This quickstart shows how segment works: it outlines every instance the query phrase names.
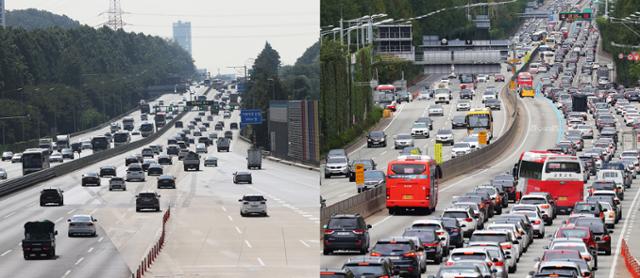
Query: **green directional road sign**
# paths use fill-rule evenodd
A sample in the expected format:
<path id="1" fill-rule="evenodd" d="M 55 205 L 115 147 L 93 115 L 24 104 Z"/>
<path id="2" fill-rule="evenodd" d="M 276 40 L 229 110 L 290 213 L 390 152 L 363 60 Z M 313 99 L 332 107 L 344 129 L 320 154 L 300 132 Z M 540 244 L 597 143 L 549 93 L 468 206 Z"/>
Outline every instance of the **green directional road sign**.
<path id="1" fill-rule="evenodd" d="M 214 103 L 214 101 L 210 100 L 198 100 L 194 101 L 187 101 L 187 106 L 204 106 L 213 105 Z"/>

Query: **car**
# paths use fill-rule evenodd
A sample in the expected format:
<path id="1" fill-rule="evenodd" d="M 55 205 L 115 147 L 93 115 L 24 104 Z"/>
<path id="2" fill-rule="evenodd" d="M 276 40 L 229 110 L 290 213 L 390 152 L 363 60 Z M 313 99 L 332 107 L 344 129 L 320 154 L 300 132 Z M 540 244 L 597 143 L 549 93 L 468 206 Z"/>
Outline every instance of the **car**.
<path id="1" fill-rule="evenodd" d="M 320 277 L 323 278 L 354 278 L 356 277 L 352 271 L 347 268 L 341 268 L 343 269 L 335 268 L 321 268 L 320 273 Z"/>
<path id="2" fill-rule="evenodd" d="M 450 90 L 447 88 L 436 88 L 434 94 L 435 102 L 436 104 L 440 103 L 444 103 L 449 104 L 452 99 L 452 95 Z"/>
<path id="3" fill-rule="evenodd" d="M 375 245 L 372 248 L 370 255 L 375 256 L 388 257 L 393 264 L 395 272 L 403 276 L 416 277 L 420 277 L 423 272 L 423 268 L 426 272 L 426 263 L 421 256 L 422 252 L 420 252 L 421 247 L 418 242 L 410 238 L 404 237 L 392 237 L 388 238 L 383 238 L 377 241 Z"/>
<path id="4" fill-rule="evenodd" d="M 420 137 L 429 138 L 430 136 L 429 130 L 430 130 L 426 123 L 422 122 L 414 122 L 412 127 L 411 130 L 411 136 L 415 138 L 416 137 Z"/>
<path id="5" fill-rule="evenodd" d="M 47 188 L 49 189 L 45 189 L 41 190 L 40 195 L 40 206 L 45 206 L 51 204 L 55 204 L 58 206 L 63 206 L 64 202 L 63 191 L 64 193 L 64 191 L 58 188 Z"/>
<path id="6" fill-rule="evenodd" d="M 370 148 L 375 146 L 379 146 L 386 147 L 387 145 L 387 137 L 384 131 L 372 131 L 368 133 L 367 138 L 367 147 Z"/>
<path id="7" fill-rule="evenodd" d="M 56 151 L 54 151 L 49 157 L 49 161 L 53 163 L 54 162 L 63 162 L 63 157 L 61 153 Z"/>
<path id="8" fill-rule="evenodd" d="M 415 229 L 429 229 L 434 230 L 438 239 L 439 243 L 444 251 L 443 250 L 443 255 L 447 256 L 449 252 L 450 242 L 450 236 L 445 227 L 441 219 L 422 219 L 420 220 L 416 220 L 412 222 L 410 228 Z"/>
<path id="9" fill-rule="evenodd" d="M 464 240 L 462 232 L 460 223 L 456 218 L 446 217 L 439 217 L 434 220 L 439 220 L 442 224 L 446 231 L 449 238 L 449 249 L 455 248 L 459 248 L 463 247 Z M 447 255 L 449 252 L 447 249 L 446 251 Z"/>
<path id="10" fill-rule="evenodd" d="M 529 205 L 535 208 L 535 210 L 524 210 L 514 211 L 515 207 L 515 205 L 511 212 L 513 214 L 527 215 L 526 216 L 528 217 L 532 224 L 533 231 L 535 236 L 538 236 L 538 238 L 544 238 L 545 234 L 545 229 L 544 224 L 542 224 L 543 219 L 539 209 L 534 205 Z"/>
<path id="11" fill-rule="evenodd" d="M 67 158 L 68 159 L 74 159 L 74 153 L 72 149 L 70 148 L 63 148 L 61 151 L 61 152 L 63 159 Z"/>
<path id="12" fill-rule="evenodd" d="M 454 145 L 454 138 L 453 133 L 451 129 L 439 129 L 436 134 L 436 143 L 440 143 L 445 144 Z"/>
<path id="13" fill-rule="evenodd" d="M 8 160 L 10 161 L 14 154 L 13 152 L 9 151 L 4 151 L 2 154 L 2 161 L 6 161 Z"/>
<path id="14" fill-rule="evenodd" d="M 386 176 L 384 172 L 379 170 L 368 170 L 364 172 L 364 182 L 362 185 L 358 184 L 358 188 L 357 189 L 358 193 L 374 188 L 381 186 L 385 186 L 386 184 Z"/>
<path id="15" fill-rule="evenodd" d="M 207 148 L 206 144 L 202 143 L 198 143 L 197 145 L 196 143 L 196 153 L 207 153 Z"/>
<path id="16" fill-rule="evenodd" d="M 476 81 L 480 83 L 480 82 L 484 82 L 483 83 L 488 81 L 489 77 L 488 75 L 484 74 L 477 74 L 476 77 Z"/>
<path id="17" fill-rule="evenodd" d="M 207 156 L 204 161 L 204 166 L 207 167 L 217 167 L 218 165 L 218 158 L 214 156 Z"/>
<path id="18" fill-rule="evenodd" d="M 235 130 L 238 129 L 238 123 L 234 122 L 230 123 L 230 128 L 231 130 Z"/>
<path id="19" fill-rule="evenodd" d="M 243 171 L 239 172 L 234 172 L 233 175 L 233 182 L 234 184 L 245 183 L 252 184 L 252 176 L 250 172 L 246 172 Z"/>
<path id="20" fill-rule="evenodd" d="M 429 128 L 429 130 L 433 130 L 433 120 L 427 117 L 420 117 L 414 122 L 421 122 L 426 124 Z"/>
<path id="21" fill-rule="evenodd" d="M 429 117 L 436 115 L 440 116 L 444 116 L 444 109 L 442 106 L 442 105 L 435 104 L 430 106 L 429 106 L 427 110 L 428 114 Z"/>
<path id="22" fill-rule="evenodd" d="M 81 149 L 84 150 L 92 150 L 93 148 L 93 146 L 91 142 L 89 141 L 84 141 L 82 142 L 81 143 Z"/>
<path id="23" fill-rule="evenodd" d="M 109 166 L 101 166 L 99 170 L 99 176 L 102 177 L 106 177 L 115 176 L 117 175 L 115 166 L 107 165 Z M 136 161 L 137 163 L 137 159 L 136 157 Z"/>
<path id="24" fill-rule="evenodd" d="M 486 99 L 484 103 L 485 107 L 486 107 L 492 110 L 501 110 L 501 104 L 500 100 L 496 99 Z"/>
<path id="25" fill-rule="evenodd" d="M 363 167 L 365 172 L 369 170 L 376 170 L 376 165 L 377 165 L 373 159 L 356 159 L 358 160 L 353 160 L 349 161 L 349 181 L 351 182 L 355 182 L 356 178 L 356 165 L 361 164 Z"/>
<path id="26" fill-rule="evenodd" d="M 347 269 L 352 273 L 354 277 L 396 277 L 394 268 L 389 258 L 384 257 L 362 256 L 358 256 L 349 258 L 343 265 L 343 269 Z"/>
<path id="27" fill-rule="evenodd" d="M 0 168 L 0 179 L 5 180 L 3 179 L 7 179 L 7 173 L 5 169 L 4 168 Z"/>
<path id="28" fill-rule="evenodd" d="M 160 211 L 160 203 L 159 198 L 162 196 L 155 192 L 141 192 L 135 196 L 136 198 L 136 212 L 140 212 L 144 209 L 151 209 L 157 212 Z"/>
<path id="29" fill-rule="evenodd" d="M 473 91 L 470 89 L 462 89 L 459 93 L 459 98 L 462 99 L 467 99 L 472 100 L 474 96 L 474 91 Z"/>
<path id="30" fill-rule="evenodd" d="M 244 217 L 257 214 L 265 217 L 268 216 L 267 211 L 267 207 L 266 203 L 267 201 L 262 195 L 252 194 L 248 194 L 250 195 L 245 195 L 237 201 L 241 202 L 240 215 Z"/>
<path id="31" fill-rule="evenodd" d="M 224 138 L 226 138 L 230 140 L 233 139 L 233 132 L 229 130 L 228 130 L 224 132 Z"/>
<path id="32" fill-rule="evenodd" d="M 163 174 L 163 169 L 162 165 L 159 164 L 154 162 L 149 165 L 147 169 L 147 174 L 150 176 L 159 176 Z"/>
<path id="33" fill-rule="evenodd" d="M 451 121 L 452 129 L 462 128 L 466 128 L 467 127 L 466 118 L 464 115 L 454 115 Z"/>
<path id="34" fill-rule="evenodd" d="M 331 178 L 331 176 L 338 175 L 344 175 L 345 177 L 349 177 L 349 173 L 348 160 L 346 157 L 328 157 L 324 169 L 324 173 L 325 179 Z"/>
<path id="35" fill-rule="evenodd" d="M 175 145 L 171 145 L 167 146 L 167 147 L 166 151 L 167 155 L 178 155 L 180 150 L 180 148 L 176 143 Z"/>
<path id="36" fill-rule="evenodd" d="M 139 163 L 133 163 L 128 166 L 128 167 L 126 171 L 126 176 L 125 180 L 127 181 L 131 181 L 135 180 L 144 182 L 145 180 L 145 174 L 141 164 Z"/>
<path id="37" fill-rule="evenodd" d="M 176 121 L 174 125 L 175 128 L 183 128 L 183 124 L 184 125 L 182 121 Z"/>
<path id="38" fill-rule="evenodd" d="M 115 176 L 109 179 L 109 191 L 118 190 L 126 191 L 126 183 L 124 178 Z"/>
<path id="39" fill-rule="evenodd" d="M 178 153 L 178 160 L 182 161 L 186 155 L 190 152 L 190 150 L 186 148 L 181 148 Z"/>
<path id="40" fill-rule="evenodd" d="M 163 165 L 171 165 L 173 164 L 172 159 L 173 158 L 169 155 L 162 154 L 158 156 L 158 164 Z"/>
<path id="41" fill-rule="evenodd" d="M 154 150 L 152 148 L 148 147 L 147 148 L 143 148 L 141 151 L 142 156 L 144 157 L 148 157 L 153 158 L 155 154 Z"/>
<path id="42" fill-rule="evenodd" d="M 502 74 L 495 74 L 494 77 L 494 81 L 497 82 L 504 82 L 505 80 L 505 76 Z"/>
<path id="43" fill-rule="evenodd" d="M 397 149 L 401 149 L 408 146 L 414 146 L 414 141 L 412 135 L 408 133 L 401 133 L 394 136 L 394 148 Z"/>
<path id="44" fill-rule="evenodd" d="M 470 144 L 465 142 L 459 142 L 454 144 L 453 145 L 451 151 L 451 158 L 456 158 L 456 157 L 465 155 L 471 153 L 472 149 Z"/>
<path id="45" fill-rule="evenodd" d="M 14 153 L 12 157 L 11 158 L 11 163 L 21 163 L 22 161 L 22 153 Z"/>
<path id="46" fill-rule="evenodd" d="M 220 131 L 224 129 L 224 126 L 222 124 L 218 123 L 214 126 L 214 130 L 220 130 Z"/>
<path id="47" fill-rule="evenodd" d="M 536 205 L 542 213 L 542 218 L 547 226 L 551 225 L 553 221 L 557 215 L 555 201 L 551 195 L 547 193 L 541 192 L 521 196 L 519 203 L 520 204 Z"/>
<path id="48" fill-rule="evenodd" d="M 225 119 L 231 118 L 231 113 L 228 111 L 224 111 L 223 116 L 224 120 Z"/>
<path id="49" fill-rule="evenodd" d="M 93 172 L 89 172 L 82 175 L 81 184 L 81 186 L 99 186 L 101 185 L 101 181 L 100 177 L 97 173 Z"/>
<path id="50" fill-rule="evenodd" d="M 484 103 L 489 99 L 497 99 L 497 93 L 493 91 L 485 91 L 482 95 L 482 103 Z"/>
<path id="51" fill-rule="evenodd" d="M 611 243 L 612 239 L 609 231 L 602 219 L 594 217 L 579 217 L 574 223 L 575 226 L 582 227 L 588 227 L 593 235 L 595 239 L 598 252 L 604 252 L 605 255 L 611 255 L 612 251 L 611 247 Z"/>
<path id="52" fill-rule="evenodd" d="M 148 159 L 143 159 L 142 166 L 144 172 L 145 170 L 145 173 L 152 164 L 157 164 L 157 162 L 156 160 L 147 158 Z"/>
<path id="53" fill-rule="evenodd" d="M 74 215 L 67 220 L 69 224 L 68 233 L 68 237 L 71 237 L 81 235 L 85 235 L 95 237 L 97 236 L 97 234 L 95 222 L 97 222 L 97 219 L 90 215 Z"/>
<path id="54" fill-rule="evenodd" d="M 329 255 L 336 251 L 356 251 L 361 254 L 365 254 L 369 251 L 370 243 L 369 229 L 373 227 L 366 223 L 365 219 L 359 214 L 336 214 L 331 216 L 328 222 L 323 227 L 323 255 Z"/>
<path id="55" fill-rule="evenodd" d="M 456 208 L 448 208 L 443 211 L 441 217 L 445 217 L 456 218 L 461 224 L 462 232 L 464 237 L 468 237 L 472 235 L 473 232 L 477 229 L 478 221 L 475 219 L 473 210 L 469 207 L 465 208 L 460 207 Z"/>
<path id="56" fill-rule="evenodd" d="M 217 147 L 217 151 L 220 152 L 223 150 L 224 150 L 227 152 L 231 151 L 230 150 L 230 146 L 231 140 L 227 138 L 221 137 L 217 139 L 216 143 Z"/>
<path id="57" fill-rule="evenodd" d="M 593 253 L 581 239 L 575 238 L 556 238 L 551 241 L 548 246 L 548 250 L 575 250 L 579 252 L 581 256 L 593 270 L 598 268 L 598 258 L 597 253 Z"/>
<path id="58" fill-rule="evenodd" d="M 468 101 L 459 101 L 456 105 L 456 111 L 469 111 L 471 108 L 471 103 Z"/>
<path id="59" fill-rule="evenodd" d="M 153 151 L 155 155 L 158 155 L 163 152 L 163 146 L 158 144 L 159 145 L 151 145 L 149 146 Z"/>
<path id="60" fill-rule="evenodd" d="M 169 174 L 165 175 L 162 175 L 157 178 L 157 188 L 160 189 L 165 188 L 169 188 L 176 189 L 176 177 L 172 175 L 167 175 Z"/>

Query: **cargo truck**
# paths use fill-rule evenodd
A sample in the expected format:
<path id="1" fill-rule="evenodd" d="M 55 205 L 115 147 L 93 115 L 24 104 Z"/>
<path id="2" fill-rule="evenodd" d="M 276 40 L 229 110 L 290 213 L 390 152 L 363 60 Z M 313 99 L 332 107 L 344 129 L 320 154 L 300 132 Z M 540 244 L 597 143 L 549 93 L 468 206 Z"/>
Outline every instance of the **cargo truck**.
<path id="1" fill-rule="evenodd" d="M 247 168 L 250 169 L 254 168 L 261 169 L 262 154 L 261 153 L 259 149 L 254 148 L 250 148 L 247 152 Z"/>
<path id="2" fill-rule="evenodd" d="M 55 258 L 56 256 L 55 250 L 56 246 L 55 237 L 58 233 L 55 229 L 55 224 L 48 220 L 28 222 L 24 224 L 24 235 L 25 237 L 22 241 L 21 245 L 23 252 L 23 256 L 25 260 L 32 258 L 38 258 L 42 257 L 51 258 Z"/>

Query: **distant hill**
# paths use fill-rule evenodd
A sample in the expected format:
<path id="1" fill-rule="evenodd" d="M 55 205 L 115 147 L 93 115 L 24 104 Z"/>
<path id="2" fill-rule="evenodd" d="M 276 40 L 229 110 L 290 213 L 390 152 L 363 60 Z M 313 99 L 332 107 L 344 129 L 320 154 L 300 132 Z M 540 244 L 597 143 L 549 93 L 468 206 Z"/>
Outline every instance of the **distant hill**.
<path id="1" fill-rule="evenodd" d="M 52 27 L 57 27 L 65 29 L 70 29 L 82 26 L 79 22 L 70 18 L 65 15 L 58 15 L 47 11 L 34 9 L 27 9 L 25 10 L 12 10 L 6 12 L 6 25 L 11 27 L 22 28 L 27 30 L 40 29 L 44 29 Z"/>

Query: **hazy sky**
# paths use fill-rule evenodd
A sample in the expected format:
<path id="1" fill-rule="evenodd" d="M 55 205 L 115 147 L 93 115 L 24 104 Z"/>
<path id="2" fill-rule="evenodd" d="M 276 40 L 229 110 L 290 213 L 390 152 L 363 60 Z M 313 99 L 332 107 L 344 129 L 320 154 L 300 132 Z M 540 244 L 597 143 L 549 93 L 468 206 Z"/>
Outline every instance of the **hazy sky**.
<path id="1" fill-rule="evenodd" d="M 125 31 L 141 32 L 168 38 L 172 38 L 172 23 L 179 20 L 191 22 L 193 58 L 199 68 L 206 67 L 215 75 L 219 69 L 222 73 L 237 72 L 226 67 L 233 66 L 250 65 L 267 40 L 280 54 L 283 64 L 293 64 L 302 53 L 318 39 L 319 21 L 319 0 L 182 0 L 178 1 L 160 0 L 121 0 L 121 7 L 124 12 Z M 80 22 L 94 27 L 100 26 L 107 21 L 107 12 L 110 0 L 5 0 L 6 10 L 33 8 L 46 10 L 58 14 L 64 14 Z"/>

